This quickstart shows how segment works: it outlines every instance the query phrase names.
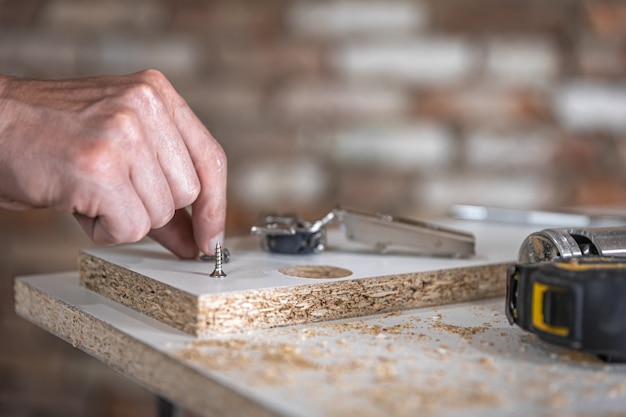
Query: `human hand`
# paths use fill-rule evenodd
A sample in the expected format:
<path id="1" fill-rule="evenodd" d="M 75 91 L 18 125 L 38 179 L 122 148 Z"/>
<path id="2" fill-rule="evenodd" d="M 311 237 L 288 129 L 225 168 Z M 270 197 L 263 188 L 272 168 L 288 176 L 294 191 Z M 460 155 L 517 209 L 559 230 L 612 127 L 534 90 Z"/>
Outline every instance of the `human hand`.
<path id="1" fill-rule="evenodd" d="M 226 157 L 224 151 L 162 74 L 154 69 L 123 76 L 101 76 L 70 80 L 42 81 L 0 76 L 0 208 L 52 208 L 62 212 L 73 213 L 82 227 L 95 242 L 108 244 L 134 242 L 148 235 L 182 258 L 194 258 L 199 251 L 213 254 L 216 240 L 223 240 L 226 205 Z M 189 205 L 193 206 L 191 216 L 184 208 Z"/>

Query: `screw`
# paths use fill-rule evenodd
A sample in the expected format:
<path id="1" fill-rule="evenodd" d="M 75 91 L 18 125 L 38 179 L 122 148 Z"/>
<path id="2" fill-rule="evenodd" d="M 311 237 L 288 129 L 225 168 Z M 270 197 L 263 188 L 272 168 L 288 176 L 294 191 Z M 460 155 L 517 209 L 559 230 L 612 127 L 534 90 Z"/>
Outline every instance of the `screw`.
<path id="1" fill-rule="evenodd" d="M 215 267 L 214 271 L 210 274 L 211 277 L 222 278 L 227 276 L 225 272 L 223 271 L 222 266 L 224 256 L 219 240 L 216 244 L 215 253 Z"/>
<path id="2" fill-rule="evenodd" d="M 211 255 L 201 254 L 198 258 L 202 261 L 211 262 L 215 262 L 216 260 L 216 256 L 215 254 Z M 223 264 L 229 263 L 230 259 L 230 253 L 228 248 L 222 248 L 223 260 Z"/>

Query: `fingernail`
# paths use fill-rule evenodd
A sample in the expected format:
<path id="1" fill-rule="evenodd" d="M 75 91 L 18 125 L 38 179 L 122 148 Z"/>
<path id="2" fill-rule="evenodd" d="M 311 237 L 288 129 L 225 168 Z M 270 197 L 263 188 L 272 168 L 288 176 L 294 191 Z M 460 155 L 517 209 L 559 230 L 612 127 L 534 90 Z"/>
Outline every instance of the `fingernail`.
<path id="1" fill-rule="evenodd" d="M 224 246 L 224 233 L 222 232 L 212 238 L 209 242 L 209 252 L 206 254 L 214 254 L 216 245 L 219 241 L 223 248 Z"/>

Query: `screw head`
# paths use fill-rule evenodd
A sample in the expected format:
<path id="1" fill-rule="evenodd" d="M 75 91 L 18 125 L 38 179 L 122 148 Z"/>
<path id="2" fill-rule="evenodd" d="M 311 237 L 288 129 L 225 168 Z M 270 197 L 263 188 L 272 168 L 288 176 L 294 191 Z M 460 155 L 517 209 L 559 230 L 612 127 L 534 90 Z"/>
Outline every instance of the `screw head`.
<path id="1" fill-rule="evenodd" d="M 212 277 L 218 278 L 222 278 L 227 276 L 227 274 L 223 272 L 224 271 L 220 268 L 221 269 L 216 268 L 210 275 Z"/>

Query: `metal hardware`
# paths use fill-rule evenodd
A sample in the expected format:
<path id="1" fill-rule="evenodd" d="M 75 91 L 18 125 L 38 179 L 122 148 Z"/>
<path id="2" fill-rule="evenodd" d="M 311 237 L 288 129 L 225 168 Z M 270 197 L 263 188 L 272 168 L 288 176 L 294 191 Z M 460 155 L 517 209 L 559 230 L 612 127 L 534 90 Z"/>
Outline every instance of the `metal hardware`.
<path id="1" fill-rule="evenodd" d="M 263 248 L 269 252 L 291 254 L 299 254 L 318 253 L 326 248 L 326 234 L 325 227 L 333 223 L 340 224 L 347 238 L 371 245 L 382 254 L 394 249 L 429 255 L 451 257 L 468 257 L 474 254 L 475 239 L 472 234 L 421 221 L 379 213 L 372 213 L 338 206 L 321 219 L 312 223 L 304 221 L 294 215 L 265 215 L 260 217 L 257 223 L 251 229 L 251 233 L 263 235 Z"/>
<path id="2" fill-rule="evenodd" d="M 264 235 L 263 243 L 263 247 L 266 251 L 278 253 L 295 254 L 304 254 L 317 253 L 324 250 L 326 242 L 326 232 L 324 227 L 331 219 L 325 221 L 328 217 L 313 223 L 310 223 L 301 219 L 295 215 L 265 215 L 260 217 L 257 223 L 251 229 L 251 234 L 257 234 Z"/>
<path id="3" fill-rule="evenodd" d="M 558 227 L 604 227 L 621 226 L 626 224 L 626 219 L 624 216 L 612 215 L 594 215 L 581 213 L 533 210 L 507 208 L 472 205 L 453 205 L 449 210 L 449 214 L 454 218 L 468 220 L 504 223 Z"/>
<path id="4" fill-rule="evenodd" d="M 608 257 L 626 257 L 626 227 L 604 227 L 602 228 L 578 228 L 546 229 L 529 235 L 521 245 L 518 258 L 521 263 L 532 263 L 592 255 L 598 255 Z"/>
<path id="5" fill-rule="evenodd" d="M 223 271 L 222 266 L 224 256 L 222 250 L 219 240 L 216 244 L 215 253 L 215 267 L 214 271 L 210 274 L 211 277 L 222 278 L 227 276 L 225 272 Z"/>
<path id="6" fill-rule="evenodd" d="M 200 260 L 208 262 L 213 262 L 213 264 L 216 260 L 216 255 L 211 255 L 203 254 L 199 256 Z M 229 263 L 230 259 L 230 252 L 228 248 L 222 248 L 223 262 L 224 263 Z"/>

